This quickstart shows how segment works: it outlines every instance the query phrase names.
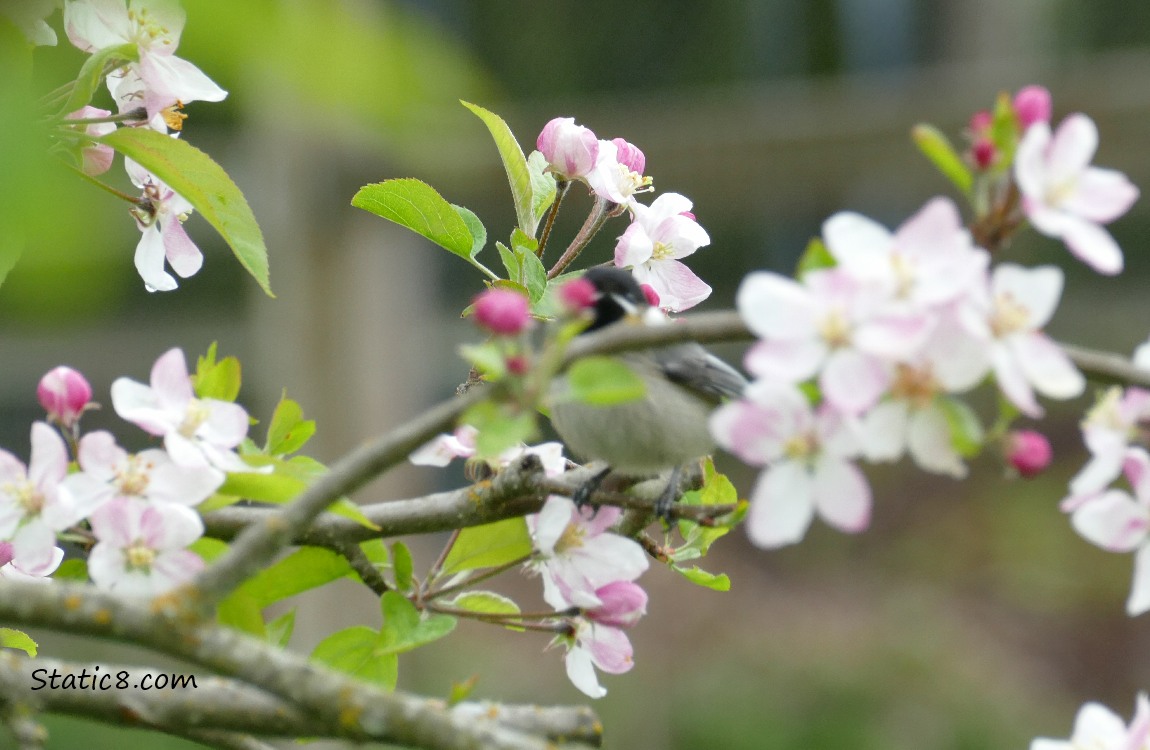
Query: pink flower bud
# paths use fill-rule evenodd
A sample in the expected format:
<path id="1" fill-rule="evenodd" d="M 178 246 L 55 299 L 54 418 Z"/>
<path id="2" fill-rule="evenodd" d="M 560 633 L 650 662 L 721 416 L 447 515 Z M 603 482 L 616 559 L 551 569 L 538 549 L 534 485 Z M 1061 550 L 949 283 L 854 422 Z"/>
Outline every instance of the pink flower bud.
<path id="1" fill-rule="evenodd" d="M 627 167 L 630 171 L 640 175 L 644 174 L 645 166 L 645 156 L 639 148 L 621 138 L 616 138 L 611 141 L 617 146 L 617 154 L 616 158 L 619 163 Z"/>
<path id="2" fill-rule="evenodd" d="M 37 389 L 37 396 L 40 403 L 47 412 L 50 420 L 54 420 L 66 427 L 73 426 L 90 402 L 92 397 L 91 387 L 82 374 L 66 366 L 59 366 L 50 371 L 40 379 Z"/>
<path id="3" fill-rule="evenodd" d="M 635 583 L 627 581 L 615 581 L 595 590 L 595 595 L 603 603 L 598 607 L 584 612 L 585 617 L 594 622 L 614 627 L 625 628 L 632 626 L 645 614 L 648 597 L 644 590 Z"/>
<path id="4" fill-rule="evenodd" d="M 598 157 L 599 143 L 594 133 L 584 126 L 576 125 L 573 118 L 554 118 L 546 124 L 537 139 L 537 147 L 555 171 L 568 178 L 582 177 L 592 170 Z"/>
<path id="5" fill-rule="evenodd" d="M 1052 450 L 1048 440 L 1043 434 L 1032 430 L 1019 430 L 1011 433 L 1007 436 L 1005 446 L 1007 460 L 1024 478 L 1031 478 L 1038 475 L 1048 467 L 1052 458 Z"/>
<path id="6" fill-rule="evenodd" d="M 563 283 L 557 290 L 558 297 L 563 306 L 572 313 L 577 313 L 594 305 L 596 301 L 597 293 L 593 284 L 582 276 Z"/>
<path id="7" fill-rule="evenodd" d="M 91 176 L 96 176 L 105 172 L 111 167 L 114 157 L 114 152 L 111 147 L 101 144 L 92 144 L 84 147 L 81 151 L 82 171 Z M 111 116 L 111 111 L 90 106 L 86 106 L 67 115 L 67 119 L 96 119 Z M 83 127 L 83 132 L 89 136 L 98 137 L 109 134 L 116 129 L 116 125 L 113 121 L 105 123 L 92 123 L 85 126 L 74 126 L 78 128 Z"/>
<path id="8" fill-rule="evenodd" d="M 529 300 L 523 294 L 507 289 L 493 287 L 480 294 L 474 304 L 476 321 L 485 328 L 498 335 L 515 335 L 526 329 L 531 321 Z"/>
<path id="9" fill-rule="evenodd" d="M 971 133 L 976 136 L 981 136 L 991 127 L 993 120 L 992 114 L 987 110 L 981 110 L 974 113 L 971 118 L 968 126 Z"/>
<path id="10" fill-rule="evenodd" d="M 993 143 L 990 140 L 983 138 L 976 140 L 971 149 L 971 156 L 978 169 L 982 170 L 986 170 L 993 164 L 997 157 L 998 153 Z"/>
<path id="11" fill-rule="evenodd" d="M 522 355 L 512 355 L 507 357 L 506 362 L 507 371 L 511 374 L 517 376 L 524 376 L 529 370 L 529 363 L 527 358 Z"/>
<path id="12" fill-rule="evenodd" d="M 1024 131 L 1037 122 L 1050 122 L 1052 111 L 1051 93 L 1046 88 L 1038 85 L 1031 85 L 1020 89 L 1014 97 L 1013 104 L 1021 126 Z"/>
<path id="13" fill-rule="evenodd" d="M 659 308 L 660 296 L 656 290 L 649 284 L 642 284 L 641 288 L 648 303 L 652 307 Z"/>

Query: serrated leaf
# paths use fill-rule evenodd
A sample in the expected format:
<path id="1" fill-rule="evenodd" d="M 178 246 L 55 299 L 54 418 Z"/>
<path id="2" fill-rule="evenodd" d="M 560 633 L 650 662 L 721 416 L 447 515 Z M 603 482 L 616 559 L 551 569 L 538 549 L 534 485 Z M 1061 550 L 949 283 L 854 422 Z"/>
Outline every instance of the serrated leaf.
<path id="1" fill-rule="evenodd" d="M 688 580 L 695 584 L 717 591 L 728 591 L 730 588 L 730 578 L 725 574 L 713 574 L 703 570 L 695 566 L 688 568 L 672 565 L 674 569 Z"/>
<path id="2" fill-rule="evenodd" d="M 351 202 L 353 206 L 363 209 L 411 230 L 466 260 L 470 260 L 474 239 L 466 222 L 459 212 L 431 186 L 417 179 L 403 178 L 366 185 L 356 193 Z"/>
<path id="3" fill-rule="evenodd" d="M 30 657 L 37 657 L 38 645 L 32 638 L 22 631 L 17 630 L 5 627 L 0 627 L 0 647 L 17 649 L 22 651 Z"/>
<path id="4" fill-rule="evenodd" d="M 242 375 L 241 364 L 237 358 L 230 356 L 218 362 L 204 364 L 202 360 L 194 379 L 195 392 L 199 398 L 212 399 L 229 402 L 234 402 L 238 396 L 241 386 Z"/>
<path id="5" fill-rule="evenodd" d="M 539 150 L 534 150 L 527 158 L 527 164 L 531 182 L 532 190 L 533 213 L 536 226 L 557 198 L 557 188 L 556 179 L 552 173 L 545 171 L 549 165 L 545 156 Z"/>
<path id="6" fill-rule="evenodd" d="M 593 356 L 580 359 L 569 368 L 566 379 L 568 384 L 567 397 L 578 402 L 600 407 L 610 406 L 641 399 L 646 394 L 646 388 L 641 378 L 620 360 L 603 356 Z"/>
<path id="7" fill-rule="evenodd" d="M 260 228 L 243 194 L 223 169 L 205 153 L 185 142 L 146 128 L 121 127 L 97 140 L 137 162 L 188 201 L 212 225 L 228 244 L 241 264 L 253 277 L 268 296 L 275 297 L 270 288 L 267 251 Z"/>
<path id="8" fill-rule="evenodd" d="M 105 68 L 108 63 L 133 62 L 139 60 L 139 45 L 133 42 L 121 45 L 103 48 L 94 52 L 85 60 L 75 81 L 71 93 L 60 111 L 62 115 L 69 114 L 89 104 L 98 88 L 104 83 L 106 72 Z"/>
<path id="9" fill-rule="evenodd" d="M 391 547 L 391 557 L 396 580 L 396 587 L 402 591 L 411 590 L 413 579 L 413 563 L 410 551 L 402 541 L 395 541 Z"/>
<path id="10" fill-rule="evenodd" d="M 296 608 L 292 608 L 280 616 L 267 623 L 266 630 L 266 635 L 268 642 L 281 648 L 286 648 L 289 642 L 294 629 L 296 613 Z"/>
<path id="11" fill-rule="evenodd" d="M 383 652 L 397 654 L 412 650 L 444 637 L 452 631 L 456 624 L 455 618 L 445 615 L 433 615 L 422 618 L 411 602 L 402 595 L 393 591 L 388 591 L 381 598 L 381 606 L 384 618 L 384 622 L 380 632 L 380 647 Z"/>
<path id="12" fill-rule="evenodd" d="M 822 239 L 814 236 L 808 243 L 798 262 L 795 275 L 800 278 L 813 271 L 837 266 L 837 261 L 829 251 Z"/>
<path id="13" fill-rule="evenodd" d="M 983 441 L 983 430 L 980 422 L 975 412 L 965 402 L 955 398 L 943 396 L 937 398 L 935 403 L 942 411 L 946 419 L 950 434 L 951 445 L 959 455 L 965 458 L 972 458 L 980 452 Z"/>
<path id="14" fill-rule="evenodd" d="M 367 626 L 353 626 L 332 634 L 319 643 L 311 655 L 312 659 L 365 681 L 394 690 L 398 677 L 398 659 L 395 653 L 390 653 L 382 648 L 380 634 Z"/>
<path id="15" fill-rule="evenodd" d="M 519 228 L 529 236 L 534 237 L 538 219 L 535 214 L 532 181 L 526 158 L 514 135 L 501 117 L 477 105 L 461 100 L 462 104 L 482 120 L 492 135 L 507 175 L 513 198 Z"/>
<path id="16" fill-rule="evenodd" d="M 532 545 L 525 521 L 521 516 L 488 524 L 463 529 L 444 562 L 443 573 L 450 575 L 465 571 L 494 567 L 512 562 L 531 554 Z"/>
<path id="17" fill-rule="evenodd" d="M 963 195 L 969 196 L 973 180 L 971 172 L 961 157 L 955 150 L 944 133 L 933 126 L 926 124 L 917 124 L 912 130 L 912 138 L 920 150 L 935 166 L 940 172 L 956 186 Z"/>
<path id="18" fill-rule="evenodd" d="M 477 215 L 468 209 L 454 204 L 450 204 L 463 220 L 472 236 L 472 246 L 469 252 L 469 257 L 473 258 L 482 250 L 486 243 L 487 237 L 487 231 Z"/>
<path id="19" fill-rule="evenodd" d="M 269 425 L 265 448 L 271 455 L 286 455 L 299 450 L 315 433 L 316 425 L 314 420 L 304 420 L 301 406 L 295 401 L 286 397 L 285 392 L 275 409 Z"/>

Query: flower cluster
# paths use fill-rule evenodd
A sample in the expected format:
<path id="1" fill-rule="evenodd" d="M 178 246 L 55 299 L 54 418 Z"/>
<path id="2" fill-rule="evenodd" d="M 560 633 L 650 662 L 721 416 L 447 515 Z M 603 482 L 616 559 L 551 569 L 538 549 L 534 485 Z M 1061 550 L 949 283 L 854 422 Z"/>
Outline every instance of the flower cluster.
<path id="1" fill-rule="evenodd" d="M 96 585 L 129 594 L 150 595 L 161 593 L 189 580 L 205 563 L 187 547 L 204 533 L 200 516 L 192 509 L 216 492 L 228 471 L 254 471 L 234 452 L 249 428 L 247 412 L 236 404 L 195 397 L 182 350 L 172 348 L 153 364 L 149 386 L 122 377 L 112 385 L 112 405 L 119 416 L 164 439 L 164 448 L 151 448 L 132 454 L 119 446 L 111 433 L 101 430 L 78 436 L 79 417 L 93 405 L 91 388 L 81 374 L 67 367 L 57 367 L 43 377 L 37 391 L 51 421 L 60 426 L 72 442 L 79 470 L 69 474 L 68 445 L 48 422 L 35 422 L 31 431 L 31 456 L 27 466 L 7 451 L 0 452 L 0 573 L 44 578 L 55 570 L 65 554 L 56 542 L 62 533 L 94 541 L 88 557 L 88 573 Z"/>
<path id="2" fill-rule="evenodd" d="M 712 417 L 712 430 L 718 442 L 749 463 L 766 467 L 755 488 L 748 526 L 753 541 L 770 548 L 801 540 L 815 514 L 842 531 L 859 531 L 867 526 L 871 507 L 870 489 L 855 460 L 893 461 L 908 453 L 921 469 L 958 478 L 967 473 L 963 457 L 984 440 L 974 414 L 958 397 L 992 375 L 1005 399 L 1024 415 L 1036 418 L 1044 413 L 1036 395 L 1065 400 L 1082 394 L 1086 382 L 1064 352 L 1042 332 L 1060 299 L 1064 276 L 1056 266 L 1029 268 L 1010 263 L 991 264 L 992 243 L 980 247 L 952 200 L 937 196 L 893 232 L 864 216 L 845 211 L 828 218 L 798 280 L 765 271 L 749 275 L 740 288 L 736 304 L 748 327 L 761 339 L 747 353 L 745 367 L 757 379 L 741 400 L 724 405 Z M 1121 174 L 1089 167 L 1097 136 L 1083 115 L 1071 116 L 1050 143 L 1047 110 L 1037 88 L 1018 95 L 1009 113 L 1017 152 L 1012 183 L 995 192 L 1007 197 L 996 216 L 1019 215 L 978 234 L 991 236 L 1013 228 L 1023 214 L 1042 232 L 1063 237 L 1072 251 L 1100 270 L 1113 272 L 1117 267 L 1096 223 L 1118 217 L 1138 194 Z M 1049 462 L 1038 446 L 1021 459 L 1014 435 L 1007 459 L 1023 471 Z"/>
<path id="3" fill-rule="evenodd" d="M 110 169 L 113 155 L 111 148 L 90 140 L 115 130 L 115 119 L 130 127 L 147 127 L 166 134 L 183 129 L 183 106 L 194 101 L 222 101 L 228 94 L 191 63 L 174 54 L 186 19 L 183 9 L 172 0 L 71 0 L 64 5 L 64 23 L 68 39 L 79 49 L 94 54 L 106 49 L 128 45 L 135 46 L 136 58 L 109 72 L 105 81 L 122 117 L 112 117 L 110 111 L 88 106 L 68 116 L 73 119 L 96 120 L 78 126 L 88 138 L 81 152 L 83 170 L 93 176 Z M 135 252 L 135 265 L 149 291 L 168 291 L 177 288 L 177 282 L 165 269 L 165 260 L 179 277 L 187 278 L 199 271 L 203 256 L 181 225 L 193 210 L 191 204 L 157 177 L 129 159 L 124 160 L 130 180 L 142 192 L 131 212 L 142 235 Z"/>
<path id="4" fill-rule="evenodd" d="M 692 201 L 677 193 L 659 195 L 649 206 L 637 202 L 635 194 L 653 189 L 651 177 L 645 175 L 645 156 L 638 148 L 622 139 L 599 140 L 591 130 L 575 123 L 574 118 L 556 118 L 547 123 L 537 139 L 537 147 L 549 163 L 551 171 L 564 181 L 578 180 L 584 182 L 599 199 L 630 212 L 631 224 L 617 240 L 613 263 L 620 268 L 630 268 L 637 281 L 653 290 L 660 307 L 671 312 L 683 311 L 700 303 L 710 295 L 712 289 L 680 260 L 710 243 L 710 238 L 691 213 Z"/>

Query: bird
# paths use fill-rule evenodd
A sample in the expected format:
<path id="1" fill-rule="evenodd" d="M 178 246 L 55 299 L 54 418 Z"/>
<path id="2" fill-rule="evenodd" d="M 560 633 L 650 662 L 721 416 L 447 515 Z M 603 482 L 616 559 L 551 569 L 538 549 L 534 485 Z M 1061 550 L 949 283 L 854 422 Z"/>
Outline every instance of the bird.
<path id="1" fill-rule="evenodd" d="M 583 459 L 603 461 L 607 466 L 575 492 L 575 503 L 584 505 L 610 472 L 634 478 L 670 474 L 666 487 L 655 504 L 656 516 L 669 521 L 683 467 L 713 452 L 716 446 L 708 428 L 709 413 L 725 399 L 739 398 L 748 382 L 740 372 L 695 342 L 685 343 L 623 353 L 614 357 L 641 379 L 646 390 L 638 399 L 604 406 L 589 404 L 569 397 L 569 386 L 562 373 L 550 384 L 548 404 L 553 428 L 572 452 Z M 620 325 L 642 324 L 657 310 L 649 305 L 646 293 L 628 270 L 609 266 L 595 266 L 582 275 L 593 287 L 590 322 L 580 335 Z"/>

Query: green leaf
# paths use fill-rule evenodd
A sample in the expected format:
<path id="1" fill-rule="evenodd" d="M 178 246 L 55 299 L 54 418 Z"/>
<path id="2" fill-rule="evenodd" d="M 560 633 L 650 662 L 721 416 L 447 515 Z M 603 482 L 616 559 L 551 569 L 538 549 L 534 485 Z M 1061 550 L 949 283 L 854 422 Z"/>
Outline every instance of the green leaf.
<path id="1" fill-rule="evenodd" d="M 220 494 L 236 496 L 255 501 L 282 504 L 294 499 L 306 486 L 305 482 L 297 478 L 278 473 L 269 474 L 252 472 L 232 472 L 227 474 L 225 481 L 218 491 Z"/>
<path id="2" fill-rule="evenodd" d="M 384 620 L 380 633 L 380 644 L 383 652 L 396 654 L 406 652 L 446 636 L 453 630 L 456 624 L 455 618 L 445 615 L 433 615 L 421 618 L 419 612 L 407 598 L 394 591 L 387 591 L 381 598 L 381 604 Z"/>
<path id="3" fill-rule="evenodd" d="M 211 563 L 228 550 L 228 544 L 224 541 L 208 537 L 202 537 L 192 543 L 188 548 L 203 559 L 206 563 Z"/>
<path id="4" fill-rule="evenodd" d="M 72 91 L 60 112 L 64 115 L 69 114 L 89 104 L 98 88 L 104 83 L 107 72 L 106 68 L 121 62 L 131 62 L 139 60 L 139 46 L 134 42 L 97 50 L 85 60 L 75 81 Z"/>
<path id="5" fill-rule="evenodd" d="M 466 361 L 482 374 L 493 380 L 500 380 L 507 372 L 506 356 L 500 343 L 493 340 L 480 344 L 465 344 L 460 346 L 460 353 Z"/>
<path id="6" fill-rule="evenodd" d="M 533 304 L 538 303 L 544 295 L 548 284 L 547 271 L 542 261 L 536 253 L 538 246 L 538 242 L 532 238 L 528 237 L 517 228 L 512 233 L 512 247 L 522 273 L 521 281 L 528 291 L 529 298 Z"/>
<path id="7" fill-rule="evenodd" d="M 395 653 L 388 652 L 381 647 L 380 633 L 366 626 L 360 625 L 337 631 L 318 644 L 310 657 L 314 660 L 373 684 L 377 684 L 389 689 L 394 689 L 398 678 L 398 659 Z"/>
<path id="8" fill-rule="evenodd" d="M 487 524 L 463 529 L 444 562 L 443 573 L 450 575 L 464 571 L 495 567 L 513 562 L 530 554 L 533 548 L 525 520 L 521 516 Z"/>
<path id="9" fill-rule="evenodd" d="M 704 556 L 715 541 L 725 535 L 741 520 L 743 513 L 735 511 L 725 523 L 713 526 L 704 526 L 688 520 L 680 520 L 679 531 L 685 543 L 671 555 L 672 559 L 677 562 Z M 707 459 L 704 466 L 704 483 L 702 488 L 686 493 L 680 501 L 682 505 L 717 505 L 738 504 L 737 490 L 727 477 L 716 470 L 711 459 Z"/>
<path id="10" fill-rule="evenodd" d="M 920 150 L 935 166 L 947 178 L 965 195 L 969 196 L 973 180 L 971 172 L 959 154 L 955 151 L 948 138 L 939 129 L 927 124 L 917 124 L 912 130 L 912 138 Z"/>
<path id="11" fill-rule="evenodd" d="M 800 278 L 813 271 L 837 266 L 837 261 L 829 251 L 822 239 L 814 236 L 808 243 L 798 262 L 795 275 Z"/>
<path id="12" fill-rule="evenodd" d="M 413 563 L 410 551 L 402 541 L 395 541 L 391 547 L 391 555 L 396 581 L 396 587 L 402 591 L 411 590 L 413 581 Z"/>
<path id="13" fill-rule="evenodd" d="M 545 156 L 536 149 L 527 158 L 527 164 L 532 188 L 533 214 L 536 226 L 552 205 L 556 199 L 557 193 L 556 179 L 552 173 L 545 171 L 549 165 Z"/>
<path id="14" fill-rule="evenodd" d="M 230 356 L 218 362 L 207 364 L 201 359 L 197 366 L 197 370 L 194 380 L 195 392 L 199 398 L 212 399 L 230 402 L 234 402 L 238 396 L 241 385 L 241 365 L 237 358 Z"/>
<path id="15" fill-rule="evenodd" d="M 245 582 L 239 590 L 249 595 L 260 609 L 279 601 L 351 575 L 353 569 L 344 557 L 326 548 L 304 546 L 261 571 Z"/>
<path id="16" fill-rule="evenodd" d="M 487 238 L 487 231 L 478 216 L 467 208 L 453 204 L 450 205 L 455 210 L 466 225 L 472 237 L 472 246 L 469 252 L 469 257 L 474 258 L 484 248 Z"/>
<path id="17" fill-rule="evenodd" d="M 301 406 L 295 401 L 286 397 L 286 391 L 274 410 L 269 426 L 265 448 L 268 453 L 274 455 L 286 455 L 299 450 L 315 433 L 316 425 L 314 420 L 304 420 Z"/>
<path id="18" fill-rule="evenodd" d="M 462 594 L 449 602 L 451 606 L 461 610 L 483 614 L 506 615 L 518 615 L 521 611 L 520 607 L 511 599 L 497 593 L 488 591 L 475 591 Z M 525 629 L 516 625 L 508 625 L 503 625 L 511 630 L 521 632 Z"/>
<path id="19" fill-rule="evenodd" d="M 386 546 L 382 539 L 376 538 L 360 543 L 360 547 L 371 563 L 378 567 L 390 567 L 390 557 Z"/>
<path id="20" fill-rule="evenodd" d="M 267 251 L 260 228 L 243 194 L 223 169 L 206 154 L 181 139 L 175 139 L 147 128 L 120 127 L 98 140 L 139 163 L 188 201 L 219 232 L 243 267 L 250 273 L 268 296 L 275 297 L 270 288 Z"/>
<path id="21" fill-rule="evenodd" d="M 56 570 L 52 573 L 51 578 L 57 580 L 87 581 L 88 577 L 87 562 L 82 559 L 73 558 L 64 560 Z"/>
<path id="22" fill-rule="evenodd" d="M 0 627 L 0 647 L 17 649 L 25 652 L 28 656 L 33 658 L 37 656 L 38 645 L 33 639 L 24 632 L 10 628 L 4 627 Z"/>
<path id="23" fill-rule="evenodd" d="M 730 587 L 730 578 L 725 574 L 713 574 L 703 570 L 695 566 L 688 568 L 672 565 L 674 569 L 688 580 L 698 585 L 717 591 L 729 591 Z"/>
<path id="24" fill-rule="evenodd" d="M 983 430 L 980 422 L 976 414 L 971 407 L 959 399 L 947 396 L 941 396 L 936 399 L 937 406 L 943 411 L 950 431 L 951 445 L 959 455 L 965 458 L 970 458 L 975 456 L 980 452 L 983 441 Z"/>
<path id="25" fill-rule="evenodd" d="M 640 399 L 646 394 L 646 388 L 639 376 L 620 360 L 603 356 L 592 356 L 578 360 L 569 369 L 567 375 L 568 391 L 567 395 L 573 400 L 593 406 L 610 406 Z"/>
<path id="26" fill-rule="evenodd" d="M 475 675 L 463 681 L 453 681 L 447 701 L 448 706 L 453 706 L 467 699 L 472 693 L 478 681 L 478 675 Z"/>
<path id="27" fill-rule="evenodd" d="M 513 198 L 519 228 L 529 236 L 534 237 L 538 221 L 535 211 L 535 200 L 533 196 L 532 180 L 527 161 L 520 146 L 504 120 L 497 115 L 477 105 L 461 100 L 462 104 L 482 120 L 492 135 L 507 174 Z"/>
<path id="28" fill-rule="evenodd" d="M 286 648 L 289 642 L 294 629 L 296 613 L 296 608 L 292 608 L 282 615 L 267 623 L 266 634 L 268 642 L 281 648 Z"/>
<path id="29" fill-rule="evenodd" d="M 241 588 L 233 592 L 218 605 L 216 613 L 217 621 L 221 624 L 262 639 L 268 637 L 260 605 L 254 597 Z"/>
<path id="30" fill-rule="evenodd" d="M 419 180 L 408 178 L 402 178 L 366 185 L 357 192 L 351 202 L 353 206 L 363 209 L 411 230 L 466 260 L 471 260 L 475 240 L 463 216 L 431 186 Z"/>
<path id="31" fill-rule="evenodd" d="M 520 411 L 513 405 L 485 401 L 477 404 L 468 409 L 460 419 L 460 424 L 469 424 L 477 428 L 476 445 L 477 456 L 482 459 L 493 458 L 508 449 L 530 441 L 537 429 L 534 412 Z"/>
<path id="32" fill-rule="evenodd" d="M 514 252 L 501 242 L 497 241 L 496 246 L 510 281 L 522 284 L 522 262 Z"/>

